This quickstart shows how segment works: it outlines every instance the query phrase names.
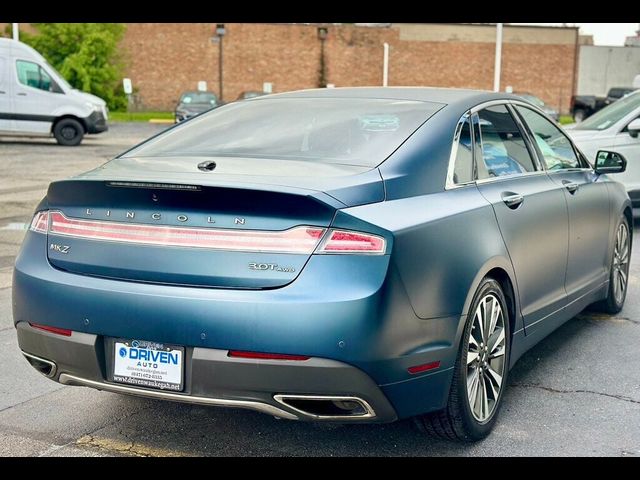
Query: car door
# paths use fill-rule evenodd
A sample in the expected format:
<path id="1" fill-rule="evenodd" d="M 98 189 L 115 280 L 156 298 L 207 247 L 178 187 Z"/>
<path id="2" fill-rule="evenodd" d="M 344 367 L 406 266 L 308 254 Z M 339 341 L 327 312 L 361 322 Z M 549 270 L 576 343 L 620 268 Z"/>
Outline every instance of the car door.
<path id="1" fill-rule="evenodd" d="M 12 99 L 12 91 L 9 73 L 8 70 L 8 63 L 9 59 L 5 56 L 0 56 L 0 131 L 5 132 L 10 132 L 13 128 L 13 123 L 12 116 L 13 112 Z"/>
<path id="2" fill-rule="evenodd" d="M 515 272 L 526 334 L 535 329 L 547 318 L 566 304 L 566 294 L 564 285 L 568 253 L 568 215 L 563 189 L 550 179 L 538 163 L 530 145 L 526 142 L 521 128 L 505 103 L 482 107 L 473 115 L 477 184 L 481 193 L 492 205 Z"/>
<path id="3" fill-rule="evenodd" d="M 560 128 L 539 113 L 524 105 L 515 105 L 515 109 L 521 116 L 535 141 L 535 148 L 551 179 L 562 188 L 567 203 L 569 215 L 569 252 L 565 284 L 569 303 L 602 285 L 608 279 L 609 265 L 608 255 L 610 218 L 608 192 L 605 182 L 597 182 L 598 177 L 586 161 L 576 151 L 572 143 Z"/>
<path id="4" fill-rule="evenodd" d="M 17 82 L 14 89 L 15 127 L 19 132 L 38 134 L 46 134 L 50 133 L 53 120 L 54 120 L 53 111 L 57 105 L 60 93 L 56 93 L 60 88 L 40 65 L 31 61 L 18 59 L 15 61 Z"/>
<path id="5" fill-rule="evenodd" d="M 640 107 L 622 122 L 622 128 L 618 127 L 619 131 L 615 135 L 613 145 L 611 149 L 623 155 L 627 160 L 627 166 L 626 171 L 619 176 L 616 176 L 616 180 L 624 183 L 633 203 L 634 210 L 640 207 L 640 136 L 630 136 L 627 126 L 634 120 L 640 118 Z"/>

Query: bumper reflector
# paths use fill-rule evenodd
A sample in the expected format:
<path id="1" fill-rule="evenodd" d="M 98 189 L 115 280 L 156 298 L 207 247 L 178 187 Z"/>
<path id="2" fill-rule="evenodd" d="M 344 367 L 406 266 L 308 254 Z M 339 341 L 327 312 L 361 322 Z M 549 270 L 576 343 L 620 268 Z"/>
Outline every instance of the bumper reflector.
<path id="1" fill-rule="evenodd" d="M 297 355 L 281 354 L 265 353 L 259 352 L 237 351 L 231 350 L 228 354 L 229 357 L 241 358 L 256 359 L 284 360 L 301 361 L 309 360 L 310 356 Z"/>
<path id="2" fill-rule="evenodd" d="M 36 324 L 29 322 L 29 325 L 34 328 L 43 330 L 52 333 L 65 336 L 71 336 L 72 332 L 72 330 L 55 327 L 37 324 Z"/>
<path id="3" fill-rule="evenodd" d="M 426 364 L 418 365 L 410 367 L 407 369 L 410 374 L 415 374 L 439 368 L 440 364 L 440 361 L 435 361 Z"/>

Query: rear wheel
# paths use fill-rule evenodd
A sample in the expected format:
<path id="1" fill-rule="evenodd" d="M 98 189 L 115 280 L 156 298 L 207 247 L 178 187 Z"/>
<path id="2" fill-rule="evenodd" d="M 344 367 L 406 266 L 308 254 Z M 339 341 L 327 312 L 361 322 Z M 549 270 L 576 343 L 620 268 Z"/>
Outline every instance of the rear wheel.
<path id="1" fill-rule="evenodd" d="M 626 298 L 629 273 L 629 264 L 631 252 L 631 240 L 629 224 L 628 220 L 623 216 L 617 226 L 612 255 L 610 271 L 609 284 L 607 296 L 604 300 L 594 305 L 594 309 L 611 314 L 616 314 L 622 310 Z"/>
<path id="2" fill-rule="evenodd" d="M 84 128 L 80 122 L 71 118 L 63 118 L 54 124 L 53 134 L 59 144 L 66 146 L 76 146 L 80 144 L 84 135 Z"/>
<path id="3" fill-rule="evenodd" d="M 417 417 L 418 425 L 431 434 L 453 440 L 473 441 L 482 439 L 489 434 L 495 423 L 500 406 L 504 388 L 507 384 L 510 329 L 505 297 L 499 283 L 492 278 L 485 278 L 477 290 L 470 308 L 457 359 L 447 405 L 444 410 Z"/>

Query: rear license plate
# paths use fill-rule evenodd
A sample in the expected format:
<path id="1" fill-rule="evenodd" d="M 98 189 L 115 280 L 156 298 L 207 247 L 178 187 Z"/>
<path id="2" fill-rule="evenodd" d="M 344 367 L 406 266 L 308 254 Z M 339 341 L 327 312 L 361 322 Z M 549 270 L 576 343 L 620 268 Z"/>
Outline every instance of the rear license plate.
<path id="1" fill-rule="evenodd" d="M 116 382 L 165 390 L 182 391 L 183 387 L 183 371 L 184 347 L 173 346 L 152 342 L 137 340 L 115 340 L 114 345 L 114 368 L 113 380 Z"/>

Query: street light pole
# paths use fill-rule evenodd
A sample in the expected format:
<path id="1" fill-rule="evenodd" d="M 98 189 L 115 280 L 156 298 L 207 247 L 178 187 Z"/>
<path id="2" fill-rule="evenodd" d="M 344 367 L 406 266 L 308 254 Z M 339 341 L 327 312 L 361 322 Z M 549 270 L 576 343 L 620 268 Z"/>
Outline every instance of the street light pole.
<path id="1" fill-rule="evenodd" d="M 388 86 L 388 81 L 389 59 L 389 44 L 386 42 L 384 42 L 383 47 L 383 86 L 386 87 Z"/>
<path id="2" fill-rule="evenodd" d="M 219 101 L 222 102 L 223 100 L 223 38 L 226 32 L 224 24 L 216 24 L 216 35 L 219 40 L 219 75 Z"/>
<path id="3" fill-rule="evenodd" d="M 500 91 L 501 64 L 502 50 L 503 27 L 503 23 L 497 23 L 496 36 L 495 62 L 494 69 L 494 91 L 496 92 Z"/>
<path id="4" fill-rule="evenodd" d="M 328 29 L 325 27 L 318 27 L 317 32 L 318 38 L 321 42 L 320 49 L 320 60 L 319 79 L 318 86 L 322 88 L 328 87 L 327 86 L 326 57 L 325 56 L 325 42 L 327 38 L 328 34 Z"/>
<path id="5" fill-rule="evenodd" d="M 19 41 L 19 28 L 18 23 L 12 23 L 12 34 L 13 40 L 18 41 Z"/>

